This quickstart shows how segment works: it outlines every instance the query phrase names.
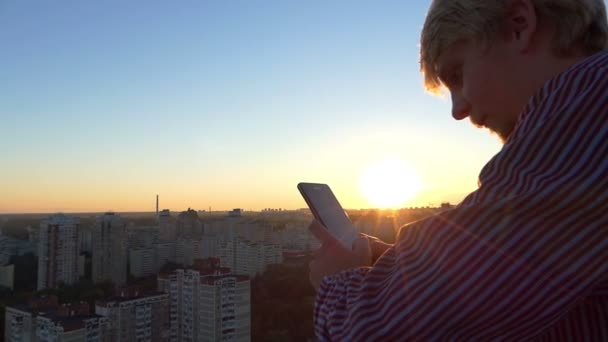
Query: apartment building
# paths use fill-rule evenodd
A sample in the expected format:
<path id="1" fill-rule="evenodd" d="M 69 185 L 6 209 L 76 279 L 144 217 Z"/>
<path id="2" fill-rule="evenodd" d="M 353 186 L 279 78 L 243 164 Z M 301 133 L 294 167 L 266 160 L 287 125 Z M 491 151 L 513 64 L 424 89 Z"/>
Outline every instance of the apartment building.
<path id="1" fill-rule="evenodd" d="M 283 262 L 282 247 L 277 244 L 262 242 L 252 242 L 242 239 L 236 239 L 219 245 L 219 255 L 221 262 L 221 266 L 231 268 L 235 274 L 253 276 L 263 273 L 269 264 L 279 264 Z"/>
<path id="2" fill-rule="evenodd" d="M 251 325 L 250 282 L 249 277 L 232 275 L 228 268 L 216 268 L 179 270 L 169 274 L 158 275 L 158 289 L 169 294 L 171 300 L 170 319 L 171 323 L 170 334 L 170 341 L 251 341 Z"/>
<path id="3" fill-rule="evenodd" d="M 68 284 L 72 284 L 78 281 L 79 277 L 78 266 L 78 232 L 80 228 L 80 223 L 78 218 L 71 217 L 61 214 L 49 216 L 49 218 L 41 222 L 40 227 L 38 251 L 38 290 L 57 287 L 61 283 Z"/>
<path id="4" fill-rule="evenodd" d="M 73 341 L 86 342 L 101 342 L 106 322 L 105 318 L 91 313 L 88 303 L 58 304 L 57 297 L 52 296 L 43 298 L 32 299 L 27 305 L 21 305 L 5 308 L 5 330 L 4 341 L 39 342 Z"/>
<path id="5" fill-rule="evenodd" d="M 103 342 L 116 342 L 149 341 L 156 342 L 169 341 L 169 312 L 170 306 L 169 295 L 165 293 L 154 293 L 146 294 L 132 293 L 134 294 L 116 297 L 106 301 L 100 301 L 96 303 L 95 312 L 106 319 L 107 321 L 103 335 Z"/>
<path id="6" fill-rule="evenodd" d="M 127 238 L 126 225 L 118 214 L 108 212 L 101 216 L 97 217 L 95 225 L 92 231 L 92 278 L 94 282 L 99 282 L 109 280 L 118 285 L 122 285 L 126 283 L 127 277 Z"/>
<path id="7" fill-rule="evenodd" d="M 156 271 L 155 248 L 135 248 L 129 250 L 129 260 L 130 274 L 137 278 L 142 277 L 149 276 L 155 274 L 157 270 Z"/>

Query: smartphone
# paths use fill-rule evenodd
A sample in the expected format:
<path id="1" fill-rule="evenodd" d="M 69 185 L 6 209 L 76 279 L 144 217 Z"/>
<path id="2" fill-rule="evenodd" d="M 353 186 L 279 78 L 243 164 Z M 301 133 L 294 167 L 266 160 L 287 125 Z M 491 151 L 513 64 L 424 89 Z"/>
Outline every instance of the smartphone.
<path id="1" fill-rule="evenodd" d="M 327 184 L 311 183 L 299 183 L 297 187 L 307 204 L 316 220 L 323 224 L 334 237 L 349 249 L 352 249 L 353 243 L 358 237 L 358 232 L 350 219 Z"/>

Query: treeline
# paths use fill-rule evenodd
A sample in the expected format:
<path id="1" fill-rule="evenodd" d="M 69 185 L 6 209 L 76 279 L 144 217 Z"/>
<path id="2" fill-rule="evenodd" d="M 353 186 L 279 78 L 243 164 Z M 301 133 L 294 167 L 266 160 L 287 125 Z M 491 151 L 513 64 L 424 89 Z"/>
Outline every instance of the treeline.
<path id="1" fill-rule="evenodd" d="M 314 338 L 312 316 L 312 312 L 315 296 L 315 292 L 309 282 L 308 271 L 308 263 L 311 259 L 304 259 L 295 264 L 270 265 L 265 273 L 253 279 L 251 284 L 252 290 L 251 296 L 252 312 L 252 341 L 306 341 Z"/>
<path id="2" fill-rule="evenodd" d="M 23 240 L 28 240 L 28 233 L 26 229 L 29 226 L 34 228 L 38 228 L 41 222 L 42 216 L 33 216 L 29 217 L 20 217 L 8 218 L 6 222 L 1 225 L 2 234 L 16 239 Z"/>

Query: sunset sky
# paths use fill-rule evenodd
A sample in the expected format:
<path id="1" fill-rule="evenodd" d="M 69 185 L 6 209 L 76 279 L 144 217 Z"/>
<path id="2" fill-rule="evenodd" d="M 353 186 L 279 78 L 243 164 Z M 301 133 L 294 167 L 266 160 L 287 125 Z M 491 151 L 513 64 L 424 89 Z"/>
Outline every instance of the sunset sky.
<path id="1" fill-rule="evenodd" d="M 0 213 L 32 212 L 153 211 L 157 193 L 163 209 L 230 209 L 297 208 L 306 207 L 295 186 L 301 181 L 330 183 L 345 208 L 365 208 L 374 206 L 360 190 L 362 173 L 370 166 L 386 159 L 405 161 L 420 179 L 421 191 L 403 206 L 437 205 L 442 201 L 456 202 L 475 188 L 480 168 L 500 149 L 499 139 L 465 121 L 457 122 L 451 118 L 449 97 L 441 98 L 425 93 L 419 71 L 419 33 L 430 1 L 89 1 L 25 1 L 9 0 L 0 2 L 0 157 Z"/>

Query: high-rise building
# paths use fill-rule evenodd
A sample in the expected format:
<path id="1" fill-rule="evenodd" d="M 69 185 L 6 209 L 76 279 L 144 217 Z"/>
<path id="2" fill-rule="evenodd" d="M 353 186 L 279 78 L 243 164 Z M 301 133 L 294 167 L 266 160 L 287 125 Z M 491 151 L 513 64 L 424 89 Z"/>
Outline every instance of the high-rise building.
<path id="1" fill-rule="evenodd" d="M 231 268 L 235 274 L 242 275 L 247 275 L 251 277 L 263 273 L 269 264 L 279 264 L 283 262 L 282 251 L 281 246 L 277 244 L 248 241 L 240 238 L 221 244 L 219 248 L 219 256 L 223 267 Z"/>
<path id="2" fill-rule="evenodd" d="M 86 253 L 80 253 L 78 259 L 78 269 L 79 277 L 81 277 L 81 278 L 86 276 L 87 266 L 86 268 L 87 261 L 87 257 Z"/>
<path id="3" fill-rule="evenodd" d="M 158 239 L 159 231 L 157 226 L 139 226 L 135 227 L 134 225 L 130 224 L 127 228 L 128 244 L 127 242 L 128 249 L 137 248 L 151 248 L 155 242 L 156 243 Z"/>
<path id="4" fill-rule="evenodd" d="M 39 239 L 40 231 L 39 227 L 26 226 L 26 230 L 28 234 L 28 240 L 34 247 L 34 255 L 38 256 L 38 251 Z"/>
<path id="5" fill-rule="evenodd" d="M 37 342 L 71 341 L 98 342 L 102 342 L 102 332 L 106 323 L 104 318 L 94 314 L 90 314 L 89 304 L 64 305 L 60 306 L 57 311 L 47 312 L 41 312 L 36 318 L 36 334 Z"/>
<path id="6" fill-rule="evenodd" d="M 314 237 L 308 228 L 310 222 L 306 221 L 305 222 L 297 221 L 295 222 L 290 222 L 285 225 L 285 228 L 278 233 L 278 238 L 283 248 L 291 250 L 309 251 L 318 249 L 320 245 L 319 241 Z"/>
<path id="7" fill-rule="evenodd" d="M 36 315 L 24 307 L 15 307 L 7 306 L 5 310 L 5 318 L 4 341 L 36 341 Z"/>
<path id="8" fill-rule="evenodd" d="M 251 293 L 249 277 L 245 276 L 231 275 L 224 275 L 220 276 L 212 276 L 204 277 L 201 281 L 200 298 L 199 309 L 201 313 L 201 321 L 199 322 L 200 336 L 200 341 L 251 341 L 251 310 L 250 297 Z"/>
<path id="9" fill-rule="evenodd" d="M 220 244 L 218 248 L 218 255 L 221 261 L 221 266 L 229 268 L 232 270 L 236 270 L 237 260 L 237 239 L 233 239 L 227 241 Z M 245 251 L 241 251 L 241 253 L 246 253 Z"/>
<path id="10" fill-rule="evenodd" d="M 201 240 L 192 238 L 182 237 L 178 237 L 176 244 L 176 263 L 182 265 L 186 267 L 191 266 L 194 262 L 194 260 L 202 258 L 202 249 Z"/>
<path id="11" fill-rule="evenodd" d="M 56 297 L 51 297 L 32 299 L 27 305 L 7 306 L 5 313 L 5 328 L 4 341 L 34 341 L 38 342 L 73 341 L 100 342 L 106 321 L 103 317 L 90 313 L 90 308 L 87 303 L 65 304 L 59 305 Z"/>
<path id="12" fill-rule="evenodd" d="M 129 258 L 130 274 L 137 278 L 152 275 L 156 272 L 155 248 L 135 248 L 129 250 Z"/>
<path id="13" fill-rule="evenodd" d="M 38 245 L 28 241 L 17 239 L 4 235 L 0 234 L 0 265 L 6 265 L 10 263 L 12 257 L 17 256 L 21 256 L 30 253 L 36 254 L 37 252 Z"/>
<path id="14" fill-rule="evenodd" d="M 36 341 L 36 318 L 39 312 L 55 310 L 58 308 L 58 298 L 55 296 L 47 296 L 43 297 L 31 298 L 27 305 L 7 306 L 5 312 L 5 328 L 4 341 Z"/>
<path id="15" fill-rule="evenodd" d="M 158 213 L 159 227 L 159 239 L 164 242 L 175 242 L 176 236 L 176 223 L 175 219 L 171 216 L 170 212 L 167 208 Z"/>
<path id="16" fill-rule="evenodd" d="M 202 224 L 199 219 L 198 215 L 196 211 L 188 208 L 188 210 L 180 213 L 177 218 L 176 227 L 176 231 L 178 236 L 194 236 L 200 238 L 203 232 L 203 228 Z"/>
<path id="17" fill-rule="evenodd" d="M 218 248 L 218 237 L 215 235 L 210 235 L 206 234 L 201 237 L 201 258 L 205 259 L 208 258 L 216 257 L 218 256 L 217 252 Z"/>
<path id="18" fill-rule="evenodd" d="M 84 227 L 82 227 L 79 231 L 79 252 L 83 252 L 92 253 L 92 236 L 93 234 L 91 230 Z"/>
<path id="19" fill-rule="evenodd" d="M 60 283 L 69 284 L 76 283 L 79 277 L 78 272 L 78 233 L 80 226 L 79 219 L 61 214 L 56 214 L 41 222 L 40 229 L 38 251 L 38 290 L 57 287 Z"/>
<path id="20" fill-rule="evenodd" d="M 231 217 L 241 217 L 243 213 L 243 210 L 240 208 L 236 208 L 228 212 L 228 216 Z"/>
<path id="21" fill-rule="evenodd" d="M 98 282 L 110 280 L 117 285 L 121 285 L 126 283 L 127 275 L 127 238 L 126 225 L 118 214 L 109 212 L 101 216 L 97 217 L 95 225 L 92 231 L 92 278 L 94 282 Z"/>
<path id="22" fill-rule="evenodd" d="M 171 274 L 162 274 L 158 276 L 158 284 L 159 290 L 168 293 L 171 299 L 171 318 L 170 341 L 251 341 L 251 323 L 250 282 L 249 277 L 229 274 L 229 269 L 217 268 L 211 271 L 195 270 L 177 270 Z"/>
<path id="23" fill-rule="evenodd" d="M 0 265 L 0 287 L 4 287 L 9 289 L 12 290 L 14 289 L 14 273 L 15 267 L 14 263 L 9 265 Z"/>
<path id="24" fill-rule="evenodd" d="M 103 334 L 103 342 L 110 342 L 151 341 L 153 342 L 168 341 L 169 335 L 169 295 L 165 293 L 157 293 L 143 294 L 133 293 L 135 294 L 117 297 L 104 301 L 96 302 L 96 314 L 103 316 L 107 320 L 106 327 Z"/>
<path id="25" fill-rule="evenodd" d="M 165 264 L 170 263 L 176 263 L 176 243 L 172 242 L 161 242 L 154 245 L 155 255 L 155 272 L 159 271 Z"/>

